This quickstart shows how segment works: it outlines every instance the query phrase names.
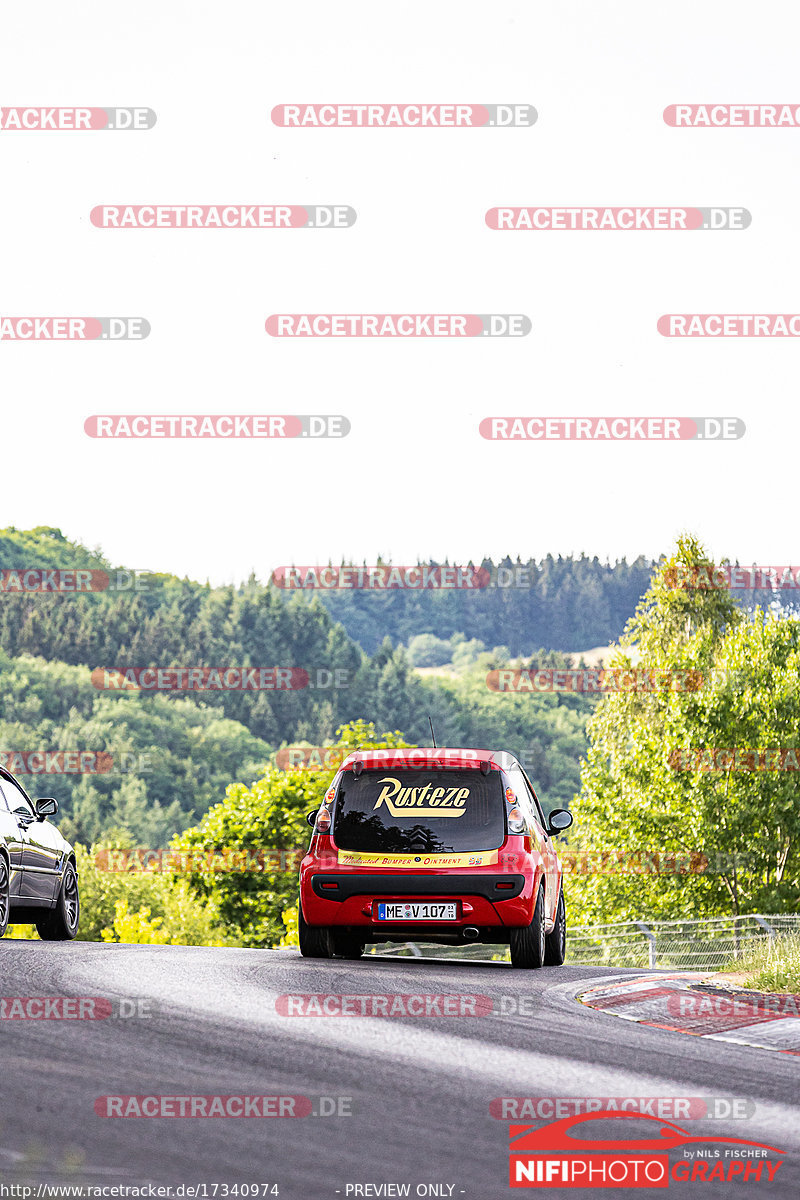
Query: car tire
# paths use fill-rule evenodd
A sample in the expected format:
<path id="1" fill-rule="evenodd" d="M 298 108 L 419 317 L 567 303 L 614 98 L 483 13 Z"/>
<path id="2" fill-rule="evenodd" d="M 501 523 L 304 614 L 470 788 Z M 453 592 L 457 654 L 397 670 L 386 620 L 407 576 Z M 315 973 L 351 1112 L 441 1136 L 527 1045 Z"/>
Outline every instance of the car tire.
<path id="1" fill-rule="evenodd" d="M 298 931 L 300 951 L 303 957 L 320 959 L 331 958 L 334 952 L 333 945 L 333 938 L 329 927 L 311 927 L 306 924 L 301 906 L 298 906 Z"/>
<path id="2" fill-rule="evenodd" d="M 556 910 L 554 929 L 545 939 L 545 950 L 544 961 L 545 965 L 559 966 L 564 964 L 566 952 L 566 915 L 563 889 L 562 885 Z"/>
<path id="3" fill-rule="evenodd" d="M 8 862 L 4 855 L 0 854 L 0 937 L 4 936 L 8 928 L 10 912 L 10 875 Z"/>
<path id="4" fill-rule="evenodd" d="M 74 939 L 77 933 L 80 916 L 80 902 L 77 875 L 73 864 L 69 861 L 64 868 L 61 886 L 55 908 L 47 911 L 36 923 L 37 932 L 42 940 L 55 941 Z"/>
<path id="5" fill-rule="evenodd" d="M 540 887 L 537 897 L 530 926 L 513 930 L 510 942 L 511 963 L 515 967 L 527 969 L 539 968 L 543 965 L 545 948 L 544 909 L 544 888 Z"/>
<path id="6" fill-rule="evenodd" d="M 338 957 L 355 960 L 361 958 L 364 952 L 365 947 L 365 943 L 359 940 L 357 935 L 349 934 L 335 934 L 333 938 L 334 954 Z"/>

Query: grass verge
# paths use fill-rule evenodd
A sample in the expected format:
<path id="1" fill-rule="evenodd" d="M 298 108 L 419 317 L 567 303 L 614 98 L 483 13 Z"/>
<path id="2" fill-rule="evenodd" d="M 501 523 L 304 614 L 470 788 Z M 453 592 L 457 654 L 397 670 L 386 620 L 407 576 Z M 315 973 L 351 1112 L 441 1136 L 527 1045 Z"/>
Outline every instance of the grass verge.
<path id="1" fill-rule="evenodd" d="M 734 973 L 747 976 L 743 986 L 765 992 L 780 993 L 800 993 L 800 934 L 778 935 L 775 939 L 763 943 L 749 953 L 745 959 L 733 960 L 722 969 L 722 973 Z"/>

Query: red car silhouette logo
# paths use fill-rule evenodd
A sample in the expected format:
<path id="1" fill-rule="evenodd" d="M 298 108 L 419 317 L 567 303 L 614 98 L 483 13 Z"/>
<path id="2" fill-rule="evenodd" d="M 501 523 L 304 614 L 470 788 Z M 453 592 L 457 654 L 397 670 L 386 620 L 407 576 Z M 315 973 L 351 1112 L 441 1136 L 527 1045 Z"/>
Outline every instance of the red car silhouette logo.
<path id="1" fill-rule="evenodd" d="M 664 1151 L 686 1145 L 720 1143 L 754 1147 L 781 1154 L 785 1152 L 771 1146 L 742 1139 L 712 1135 L 697 1136 L 676 1125 L 648 1115 L 614 1111 L 574 1115 L 539 1128 L 529 1125 L 511 1124 L 509 1130 L 510 1150 L 514 1153 L 566 1151 L 583 1152 L 590 1150 L 607 1151 L 628 1150 L 636 1152 L 645 1150 Z M 568 1131 L 577 1125 L 599 1120 L 607 1121 L 618 1119 L 648 1121 L 659 1127 L 658 1136 L 651 1138 L 599 1140 L 570 1136 Z"/>

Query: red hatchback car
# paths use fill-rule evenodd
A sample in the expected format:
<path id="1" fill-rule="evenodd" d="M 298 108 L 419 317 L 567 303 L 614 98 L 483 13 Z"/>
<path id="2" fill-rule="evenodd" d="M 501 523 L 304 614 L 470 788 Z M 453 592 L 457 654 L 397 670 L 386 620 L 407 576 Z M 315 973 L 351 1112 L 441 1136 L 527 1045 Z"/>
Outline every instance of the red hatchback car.
<path id="1" fill-rule="evenodd" d="M 534 790 L 516 758 L 507 752 L 467 749 L 355 750 L 343 763 L 319 807 L 307 815 L 314 832 L 300 871 L 299 942 L 303 956 L 360 958 L 366 943 L 420 941 L 455 945 L 474 942 L 510 944 L 512 965 L 530 968 L 564 963 L 566 924 L 561 865 L 553 839 L 573 822 L 569 811 L 557 810 L 546 820 Z"/>

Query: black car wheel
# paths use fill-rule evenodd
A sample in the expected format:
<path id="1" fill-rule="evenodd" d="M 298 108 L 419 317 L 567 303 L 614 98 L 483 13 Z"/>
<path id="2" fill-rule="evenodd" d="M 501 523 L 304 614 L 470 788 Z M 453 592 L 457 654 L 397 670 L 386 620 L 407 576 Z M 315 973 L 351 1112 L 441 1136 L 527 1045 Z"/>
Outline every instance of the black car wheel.
<path id="1" fill-rule="evenodd" d="M 544 959 L 545 965 L 563 965 L 566 951 L 566 916 L 563 889 L 562 885 L 556 912 L 554 930 L 545 937 L 545 954 Z"/>
<path id="2" fill-rule="evenodd" d="M 298 905 L 298 929 L 300 952 L 303 957 L 316 958 L 332 958 L 334 951 L 331 930 L 327 927 L 311 927 L 306 924 L 302 911 L 302 907 Z"/>
<path id="3" fill-rule="evenodd" d="M 63 872 L 61 889 L 54 909 L 46 911 L 42 918 L 35 923 L 41 940 L 69 940 L 75 938 L 78 928 L 80 913 L 80 904 L 77 875 L 73 863 L 67 863 Z"/>
<path id="4" fill-rule="evenodd" d="M 8 927 L 10 904 L 9 898 L 10 878 L 7 859 L 0 853 L 0 937 L 4 936 Z"/>
<path id="5" fill-rule="evenodd" d="M 511 964 L 520 968 L 539 968 L 544 964 L 545 948 L 544 903 L 544 890 L 540 887 L 537 897 L 532 920 L 528 927 L 513 930 L 510 943 Z"/>

